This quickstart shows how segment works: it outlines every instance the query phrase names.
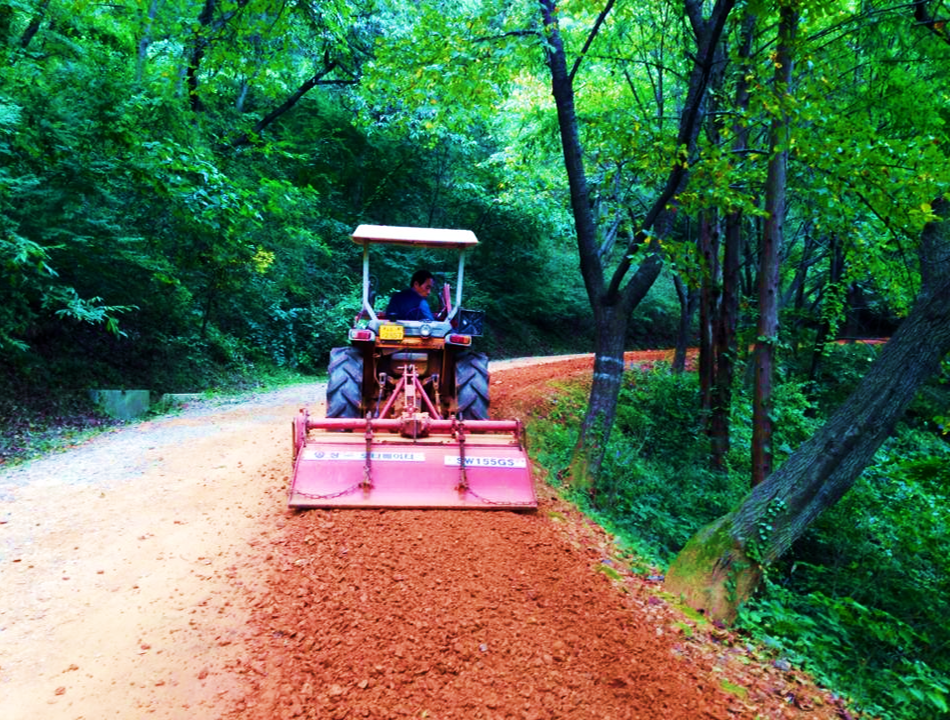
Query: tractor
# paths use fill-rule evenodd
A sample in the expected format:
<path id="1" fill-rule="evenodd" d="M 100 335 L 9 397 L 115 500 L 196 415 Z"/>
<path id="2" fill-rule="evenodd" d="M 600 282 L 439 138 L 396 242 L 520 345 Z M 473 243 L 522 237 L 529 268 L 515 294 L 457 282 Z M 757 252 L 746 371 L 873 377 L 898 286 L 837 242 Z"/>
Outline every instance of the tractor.
<path id="1" fill-rule="evenodd" d="M 516 420 L 494 420 L 489 417 L 490 380 L 487 355 L 471 350 L 473 338 L 481 334 L 484 314 L 461 308 L 466 255 L 478 242 L 473 232 L 466 230 L 360 225 L 351 236 L 363 249 L 362 306 L 348 334 L 351 345 L 332 349 L 328 368 L 327 407 L 324 419 L 313 418 L 305 407 L 293 421 L 294 474 L 289 498 L 290 507 L 380 507 L 532 509 L 537 506 L 522 424 Z M 432 320 L 391 319 L 374 308 L 374 285 L 370 271 L 370 248 L 374 243 L 459 251 L 459 261 L 454 302 L 447 282 L 438 292 L 440 306 Z"/>
<path id="2" fill-rule="evenodd" d="M 364 243 L 363 304 L 349 335 L 352 346 L 332 349 L 328 372 L 327 417 L 390 417 L 400 415 L 405 396 L 401 391 L 407 382 L 423 390 L 418 399 L 432 416 L 448 417 L 452 415 L 465 420 L 487 420 L 489 411 L 488 359 L 486 355 L 471 350 L 472 338 L 482 333 L 482 313 L 461 309 L 465 258 L 468 250 L 478 243 L 472 231 L 370 226 L 362 225 L 353 233 L 353 240 Z M 450 285 L 444 284 L 438 294 L 440 305 L 433 321 L 415 320 L 394 320 L 373 309 L 374 283 L 369 271 L 369 246 L 374 243 L 407 244 L 460 251 L 455 302 L 453 307 Z"/>

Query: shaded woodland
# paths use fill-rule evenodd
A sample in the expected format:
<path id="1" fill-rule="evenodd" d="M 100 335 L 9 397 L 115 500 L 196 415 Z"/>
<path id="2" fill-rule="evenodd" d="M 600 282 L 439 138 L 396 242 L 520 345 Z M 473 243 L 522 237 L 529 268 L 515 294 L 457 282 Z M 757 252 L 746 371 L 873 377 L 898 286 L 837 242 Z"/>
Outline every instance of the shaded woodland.
<path id="1" fill-rule="evenodd" d="M 95 4 L 40 0 L 0 0 L 0 378 L 9 388 L 0 407 L 8 425 L 27 415 L 26 399 L 107 386 L 182 392 L 253 384 L 277 373 L 321 373 L 358 309 L 360 255 L 348 236 L 358 223 L 469 228 L 482 241 L 466 273 L 467 305 L 488 313 L 482 347 L 495 357 L 568 351 L 596 353 L 590 393 L 565 405 L 569 427 L 543 429 L 547 459 L 577 501 L 608 518 L 647 555 L 670 565 L 670 587 L 708 614 L 739 622 L 858 694 L 860 704 L 882 717 L 945 717 L 950 710 L 948 521 L 947 516 L 950 316 L 950 244 L 947 233 L 950 8 L 942 2 L 622 2 L 443 2 L 217 0 Z M 452 281 L 452 262 L 394 249 L 375 264 L 380 298 L 404 286 L 412 270 L 424 264 Z M 625 348 L 677 346 L 673 365 L 633 379 L 621 360 Z M 686 347 L 699 347 L 696 372 L 684 372 Z"/>

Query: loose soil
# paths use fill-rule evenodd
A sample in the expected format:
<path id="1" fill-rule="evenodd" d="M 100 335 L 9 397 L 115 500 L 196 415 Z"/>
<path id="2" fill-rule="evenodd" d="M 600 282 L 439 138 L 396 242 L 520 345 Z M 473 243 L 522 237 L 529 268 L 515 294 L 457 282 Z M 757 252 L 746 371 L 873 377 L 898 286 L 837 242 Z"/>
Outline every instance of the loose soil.
<path id="1" fill-rule="evenodd" d="M 99 436 L 86 444 L 0 473 L 0 718 L 7 720 L 128 718 L 258 720 L 286 718 L 750 718 L 850 718 L 840 703 L 782 660 L 772 662 L 731 634 L 680 612 L 656 578 L 634 575 L 625 568 L 607 534 L 563 502 L 539 480 L 538 512 L 286 510 L 290 466 L 290 420 L 303 403 L 322 414 L 323 387 L 301 386 L 232 403 L 213 403 Z M 586 356 L 544 363 L 500 362 L 492 365 L 492 406 L 494 417 L 524 416 L 552 401 L 558 390 L 551 380 L 588 379 L 593 361 Z M 649 363 L 660 355 L 629 355 L 630 363 Z"/>

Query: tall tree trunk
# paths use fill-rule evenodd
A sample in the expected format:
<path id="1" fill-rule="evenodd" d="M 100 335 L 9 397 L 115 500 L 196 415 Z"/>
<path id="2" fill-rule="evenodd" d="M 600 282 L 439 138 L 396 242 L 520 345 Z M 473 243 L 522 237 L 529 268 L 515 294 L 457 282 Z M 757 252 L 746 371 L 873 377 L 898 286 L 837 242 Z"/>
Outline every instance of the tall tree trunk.
<path id="1" fill-rule="evenodd" d="M 671 367 L 673 373 L 679 374 L 685 371 L 687 354 L 690 342 L 692 317 L 693 317 L 699 296 L 699 290 L 689 288 L 679 275 L 674 275 L 674 285 L 680 307 L 680 315 L 673 361 Z"/>
<path id="2" fill-rule="evenodd" d="M 623 366 L 623 348 L 630 309 L 620 303 L 620 297 L 606 299 L 604 295 L 605 278 L 585 167 L 574 102 L 573 77 L 578 65 L 569 73 L 566 55 L 557 22 L 557 9 L 555 0 L 542 0 L 541 9 L 544 25 L 548 32 L 546 48 L 547 60 L 550 71 L 577 239 L 580 254 L 582 275 L 595 318 L 595 367 L 588 407 L 570 469 L 571 482 L 591 490 L 603 459 L 604 447 L 614 420 Z M 637 273 L 649 289 L 659 272 L 661 261 L 654 252 L 640 267 Z"/>
<path id="3" fill-rule="evenodd" d="M 718 619 L 732 620 L 739 604 L 748 598 L 760 580 L 762 568 L 782 556 L 822 512 L 835 504 L 854 484 L 926 380 L 935 374 L 950 349 L 950 220 L 930 222 L 921 235 L 920 248 L 922 287 L 914 306 L 851 395 L 816 434 L 798 448 L 779 469 L 749 493 L 738 508 L 697 533 L 675 559 L 667 575 L 667 589 L 684 597 L 689 604 Z M 933 203 L 934 211 L 945 218 L 950 204 L 941 199 Z"/>
<path id="4" fill-rule="evenodd" d="M 698 372 L 700 381 L 701 409 L 705 417 L 709 418 L 713 403 L 713 388 L 715 375 L 714 352 L 714 329 L 719 312 L 721 281 L 720 275 L 718 214 L 715 209 L 708 209 L 700 213 L 699 249 L 703 264 L 703 271 L 700 301 L 700 319 Z"/>
<path id="5" fill-rule="evenodd" d="M 615 418 L 620 387 L 622 381 L 624 346 L 629 313 L 617 306 L 600 306 L 595 309 L 595 356 L 593 377 L 586 418 L 568 470 L 573 482 L 580 480 L 581 486 L 586 488 L 592 501 L 597 502 L 596 483 L 592 481 L 598 474 L 611 428 Z M 596 467 L 591 467 L 589 463 L 596 463 Z"/>
<path id="6" fill-rule="evenodd" d="M 731 444 L 730 418 L 734 372 L 737 360 L 737 342 L 736 338 L 739 306 L 739 279 L 742 239 L 741 230 L 742 214 L 740 210 L 727 215 L 722 270 L 722 288 L 718 318 L 714 328 L 713 350 L 715 362 L 708 432 L 711 453 L 710 464 L 714 470 L 724 470 L 726 458 Z"/>
<path id="7" fill-rule="evenodd" d="M 743 214 L 741 208 L 735 208 L 726 215 L 725 234 L 721 273 L 722 277 L 719 311 L 714 328 L 714 360 L 715 372 L 708 433 L 710 439 L 712 469 L 723 470 L 730 445 L 730 416 L 732 401 L 732 387 L 737 351 L 736 337 L 740 294 L 740 272 L 743 243 L 742 228 Z M 735 106 L 743 113 L 748 107 L 750 94 L 746 77 L 752 50 L 756 20 L 755 15 L 747 14 L 743 20 L 739 56 L 742 60 L 737 81 Z M 747 151 L 749 130 L 744 118 L 740 118 L 733 126 L 734 138 L 732 147 L 736 157 L 743 157 Z"/>
<path id="8" fill-rule="evenodd" d="M 755 355 L 755 372 L 753 410 L 752 468 L 752 485 L 760 484 L 771 472 L 773 461 L 772 438 L 772 389 L 778 332 L 778 301 L 780 253 L 783 237 L 788 151 L 790 133 L 785 97 L 790 90 L 792 75 L 791 48 L 798 22 L 797 7 L 782 5 L 780 12 L 778 48 L 776 53 L 775 92 L 778 102 L 777 114 L 772 121 L 770 133 L 771 156 L 767 172 L 765 205 L 767 220 L 760 247 L 759 268 L 759 317 Z"/>
<path id="9" fill-rule="evenodd" d="M 688 153 L 693 149 L 705 111 L 705 100 L 716 51 L 729 13 L 736 0 L 717 0 L 709 19 L 703 19 L 701 0 L 686 0 L 686 9 L 696 36 L 697 50 L 678 130 L 677 146 L 688 149 L 679 162 L 675 162 L 665 185 L 628 245 L 624 256 L 608 282 L 599 252 L 600 245 L 594 220 L 574 104 L 573 79 L 583 58 L 583 51 L 569 72 L 565 51 L 557 22 L 557 4 L 555 0 L 541 0 L 540 7 L 545 33 L 544 51 L 550 72 L 579 251 L 582 275 L 597 327 L 595 367 L 589 403 L 570 470 L 570 483 L 590 489 L 599 473 L 605 446 L 614 419 L 623 366 L 623 348 L 629 316 L 651 287 L 663 266 L 657 239 L 663 236 L 670 221 L 669 207 L 688 179 Z M 585 52 L 615 1 L 607 0 L 589 36 Z M 646 256 L 627 282 L 627 276 L 637 251 L 643 243 L 648 243 Z M 600 337 L 603 332 L 611 333 L 611 337 Z"/>

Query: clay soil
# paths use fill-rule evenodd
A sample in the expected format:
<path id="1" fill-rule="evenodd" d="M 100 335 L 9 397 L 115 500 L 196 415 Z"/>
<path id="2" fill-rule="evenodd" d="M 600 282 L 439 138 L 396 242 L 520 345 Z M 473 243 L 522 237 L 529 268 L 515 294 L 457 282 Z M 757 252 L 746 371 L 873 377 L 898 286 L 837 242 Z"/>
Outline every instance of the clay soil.
<path id="1" fill-rule="evenodd" d="M 216 718 L 247 720 L 294 718 L 750 718 L 850 718 L 839 702 L 780 659 L 769 658 L 733 634 L 683 614 L 663 591 L 661 578 L 628 573 L 609 536 L 555 496 L 540 479 L 538 512 L 287 510 L 290 420 L 302 403 L 321 414 L 319 386 L 305 386 L 239 403 L 206 407 L 107 434 L 68 452 L 0 473 L 0 717 L 5 719 Z M 584 357 L 556 362 L 493 364 L 492 405 L 496 418 L 542 411 L 558 392 L 556 382 L 589 378 L 592 359 Z M 648 363 L 657 356 L 629 356 L 632 363 Z"/>

